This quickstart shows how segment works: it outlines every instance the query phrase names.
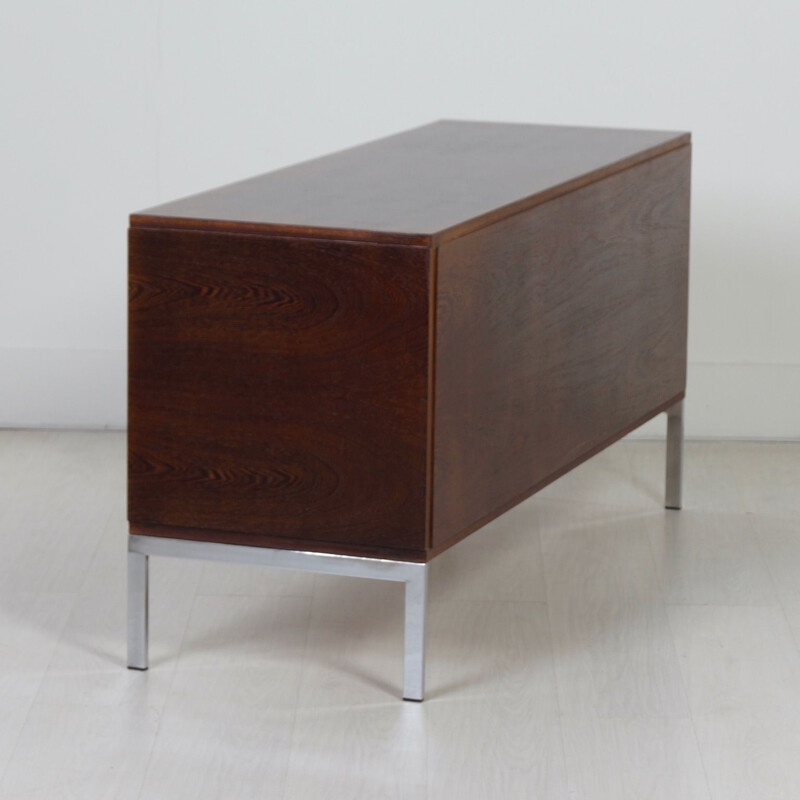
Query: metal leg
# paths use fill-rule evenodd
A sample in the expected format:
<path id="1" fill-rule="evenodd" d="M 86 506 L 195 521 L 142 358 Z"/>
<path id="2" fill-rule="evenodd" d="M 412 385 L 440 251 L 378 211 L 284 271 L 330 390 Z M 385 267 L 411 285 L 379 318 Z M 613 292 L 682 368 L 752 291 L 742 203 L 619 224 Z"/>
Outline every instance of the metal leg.
<path id="1" fill-rule="evenodd" d="M 426 610 L 427 600 L 427 564 L 420 564 L 414 568 L 415 574 L 405 582 L 405 622 L 404 645 L 404 673 L 403 696 L 404 700 L 423 701 L 424 691 Z"/>
<path id="2" fill-rule="evenodd" d="M 132 669 L 146 670 L 148 666 L 148 556 L 135 552 L 128 552 L 128 621 L 128 667 Z"/>
<path id="3" fill-rule="evenodd" d="M 684 402 L 682 399 L 667 410 L 666 474 L 666 494 L 665 507 L 669 509 L 680 509 L 682 500 L 682 477 L 684 432 L 683 431 L 683 410 Z"/>

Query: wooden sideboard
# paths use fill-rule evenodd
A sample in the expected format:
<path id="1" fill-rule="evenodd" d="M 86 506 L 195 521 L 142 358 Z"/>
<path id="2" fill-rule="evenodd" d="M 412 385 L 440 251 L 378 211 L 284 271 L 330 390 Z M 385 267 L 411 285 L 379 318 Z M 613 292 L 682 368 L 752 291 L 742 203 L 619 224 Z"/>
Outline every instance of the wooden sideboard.
<path id="1" fill-rule="evenodd" d="M 686 378 L 690 139 L 686 133 L 443 121 L 131 215 L 129 236 L 129 514 L 131 537 L 131 641 L 133 666 L 146 667 L 147 555 L 194 555 L 302 568 L 302 553 L 347 575 L 394 563 L 423 617 L 407 636 L 419 640 L 405 696 L 422 699 L 420 667 L 424 650 L 425 562 L 660 412 L 671 411 L 669 506 L 680 506 L 680 413 Z"/>

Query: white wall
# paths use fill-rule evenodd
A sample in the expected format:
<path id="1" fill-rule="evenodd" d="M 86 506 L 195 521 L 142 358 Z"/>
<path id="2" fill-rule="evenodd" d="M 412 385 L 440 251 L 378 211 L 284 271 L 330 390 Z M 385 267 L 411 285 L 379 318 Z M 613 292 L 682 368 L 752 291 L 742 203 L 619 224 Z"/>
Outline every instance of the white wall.
<path id="1" fill-rule="evenodd" d="M 800 50 L 797 46 L 800 11 L 792 0 L 732 4 L 721 0 L 562 2 L 438 0 L 289 2 L 75 0 L 71 2 L 5 3 L 0 24 L 0 278 L 0 425 L 124 426 L 125 231 L 128 212 L 439 118 L 455 118 L 692 130 L 694 142 L 694 172 L 688 433 L 702 436 L 800 437 L 800 159 Z"/>

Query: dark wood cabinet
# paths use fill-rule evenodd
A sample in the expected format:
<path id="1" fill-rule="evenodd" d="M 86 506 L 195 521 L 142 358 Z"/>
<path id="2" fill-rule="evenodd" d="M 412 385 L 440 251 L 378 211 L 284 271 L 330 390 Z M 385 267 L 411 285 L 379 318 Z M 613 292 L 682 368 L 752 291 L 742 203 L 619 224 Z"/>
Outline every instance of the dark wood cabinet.
<path id="1" fill-rule="evenodd" d="M 424 562 L 658 413 L 675 406 L 685 393 L 690 169 L 690 136 L 680 133 L 444 121 L 132 215 L 130 231 L 129 516 L 132 533 L 142 536 Z"/>

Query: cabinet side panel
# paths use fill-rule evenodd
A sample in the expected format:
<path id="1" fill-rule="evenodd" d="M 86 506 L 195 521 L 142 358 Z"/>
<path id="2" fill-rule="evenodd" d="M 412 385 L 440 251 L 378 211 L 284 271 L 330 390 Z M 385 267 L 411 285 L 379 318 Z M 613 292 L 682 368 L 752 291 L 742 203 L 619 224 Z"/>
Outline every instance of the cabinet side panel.
<path id="1" fill-rule="evenodd" d="M 485 522 L 646 419 L 685 391 L 687 318 L 690 148 L 686 146 L 444 245 L 438 252 L 432 536 L 434 550 Z"/>
<path id="2" fill-rule="evenodd" d="M 318 542 L 424 550 L 426 529 L 426 455 L 428 348 L 428 253 L 426 249 L 319 240 L 135 228 L 130 231 L 129 380 L 129 518 L 133 524 L 202 530 L 209 539 L 216 530 L 251 544 L 275 546 L 275 537 L 287 537 L 287 546 Z"/>

